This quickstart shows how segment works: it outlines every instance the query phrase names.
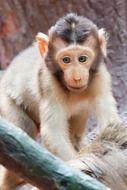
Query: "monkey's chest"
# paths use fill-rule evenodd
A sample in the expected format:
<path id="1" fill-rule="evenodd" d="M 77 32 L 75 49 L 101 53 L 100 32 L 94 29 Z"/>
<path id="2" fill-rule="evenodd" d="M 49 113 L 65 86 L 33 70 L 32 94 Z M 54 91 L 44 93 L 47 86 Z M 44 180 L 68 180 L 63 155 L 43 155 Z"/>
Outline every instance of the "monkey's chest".
<path id="1" fill-rule="evenodd" d="M 74 115 L 77 115 L 82 112 L 87 112 L 89 109 L 89 103 L 86 99 L 85 101 L 81 101 L 73 102 L 70 101 L 67 106 L 67 109 L 68 117 L 70 117 Z"/>

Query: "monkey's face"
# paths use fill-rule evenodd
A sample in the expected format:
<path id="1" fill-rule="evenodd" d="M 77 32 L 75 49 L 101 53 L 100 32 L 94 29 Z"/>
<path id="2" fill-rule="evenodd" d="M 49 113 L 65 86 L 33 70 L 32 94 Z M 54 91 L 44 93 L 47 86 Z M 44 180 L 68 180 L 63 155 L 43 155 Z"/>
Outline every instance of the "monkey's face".
<path id="1" fill-rule="evenodd" d="M 88 86 L 89 78 L 89 73 L 90 69 L 95 57 L 95 55 L 91 48 L 74 44 L 62 49 L 56 53 L 56 57 L 55 58 L 57 63 L 62 71 L 64 79 L 64 82 L 68 90 L 75 92 L 81 92 L 85 90 Z"/>
<path id="2" fill-rule="evenodd" d="M 105 32 L 103 29 L 99 29 L 89 20 L 83 17 L 78 16 L 74 14 L 70 14 L 65 17 L 59 20 L 54 26 L 50 28 L 48 36 L 41 33 L 38 33 L 37 40 L 41 54 L 45 57 L 45 62 L 47 66 L 51 72 L 57 79 L 60 84 L 65 87 L 70 91 L 77 92 L 81 92 L 85 90 L 91 82 L 93 78 L 93 73 L 98 70 L 98 67 L 101 61 L 101 58 L 106 55 L 106 46 L 107 42 L 105 36 Z"/>

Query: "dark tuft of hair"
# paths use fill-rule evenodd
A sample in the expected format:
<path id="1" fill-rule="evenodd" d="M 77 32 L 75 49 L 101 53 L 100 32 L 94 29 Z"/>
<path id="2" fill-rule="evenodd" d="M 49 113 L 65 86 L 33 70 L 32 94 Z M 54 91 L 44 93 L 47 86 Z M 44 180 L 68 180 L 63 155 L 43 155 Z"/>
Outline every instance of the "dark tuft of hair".
<path id="1" fill-rule="evenodd" d="M 69 13 L 64 17 L 60 19 L 56 22 L 55 29 L 56 34 L 60 37 L 65 41 L 69 43 L 71 43 L 75 42 L 80 43 L 84 42 L 88 35 L 94 31 L 94 32 L 97 31 L 97 26 L 90 20 L 82 16 L 79 16 L 73 13 Z M 75 27 L 72 26 L 75 25 Z"/>

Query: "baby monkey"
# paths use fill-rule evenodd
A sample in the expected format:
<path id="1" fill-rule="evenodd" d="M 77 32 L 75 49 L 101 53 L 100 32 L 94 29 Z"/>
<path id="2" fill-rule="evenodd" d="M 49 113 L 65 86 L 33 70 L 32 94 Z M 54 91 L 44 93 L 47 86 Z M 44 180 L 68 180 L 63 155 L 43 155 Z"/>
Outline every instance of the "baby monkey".
<path id="1" fill-rule="evenodd" d="M 32 138 L 36 139 L 38 132 L 38 126 L 40 126 L 41 139 L 44 146 L 50 151 L 64 160 L 74 159 L 80 147 L 85 131 L 89 113 L 93 113 L 99 126 L 106 126 L 111 123 L 115 123 L 119 122 L 119 117 L 117 112 L 116 103 L 113 97 L 112 92 L 110 75 L 106 68 L 104 61 L 106 53 L 107 40 L 103 29 L 98 29 L 94 23 L 88 19 L 71 13 L 60 19 L 49 29 L 48 36 L 44 34 L 40 33 L 36 36 L 40 52 L 43 58 L 41 60 L 38 54 L 28 49 L 15 58 L 2 79 L 0 86 L 0 114 L 5 118 L 28 133 Z M 8 178 L 8 173 L 5 179 L 5 188 L 1 190 L 11 190 Z M 15 183 L 15 179 L 11 179 L 11 183 Z"/>

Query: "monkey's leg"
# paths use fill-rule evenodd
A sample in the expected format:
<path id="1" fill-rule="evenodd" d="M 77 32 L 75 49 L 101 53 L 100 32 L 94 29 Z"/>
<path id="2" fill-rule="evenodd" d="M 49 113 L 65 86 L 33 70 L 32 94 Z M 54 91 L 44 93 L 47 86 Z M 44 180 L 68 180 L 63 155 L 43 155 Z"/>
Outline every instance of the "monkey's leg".
<path id="1" fill-rule="evenodd" d="M 35 124 L 34 123 L 20 107 L 16 105 L 14 101 L 8 97 L 4 95 L 5 96 L 1 96 L 0 109 L 0 110 L 2 117 L 3 117 L 14 124 L 18 127 L 22 128 L 25 131 L 33 138 L 35 139 L 37 135 L 37 128 Z M 14 190 L 14 186 L 16 186 L 16 184 L 20 184 L 23 180 L 19 178 L 14 174 L 13 174 L 7 170 L 6 170 L 3 183 L 2 190 Z"/>
<path id="2" fill-rule="evenodd" d="M 23 109 L 19 106 L 9 97 L 5 95 L 4 96 L 0 96 L 0 113 L 2 117 L 3 117 L 14 124 L 15 125 L 20 128 L 26 132 L 27 132 L 28 135 L 35 139 L 37 137 L 37 133 L 38 133 L 37 127 L 32 119 L 27 115 Z"/>
<path id="3" fill-rule="evenodd" d="M 87 113 L 82 112 L 78 114 L 71 117 L 70 121 L 69 119 L 70 127 L 70 135 L 72 143 L 76 150 L 79 151 L 80 148 L 85 134 L 86 126 L 88 117 L 88 113 Z"/>

